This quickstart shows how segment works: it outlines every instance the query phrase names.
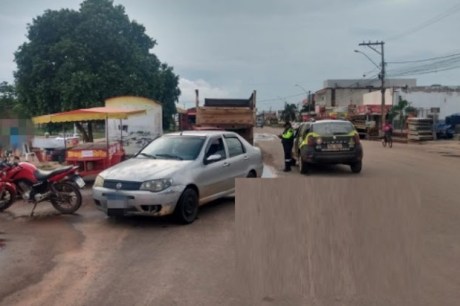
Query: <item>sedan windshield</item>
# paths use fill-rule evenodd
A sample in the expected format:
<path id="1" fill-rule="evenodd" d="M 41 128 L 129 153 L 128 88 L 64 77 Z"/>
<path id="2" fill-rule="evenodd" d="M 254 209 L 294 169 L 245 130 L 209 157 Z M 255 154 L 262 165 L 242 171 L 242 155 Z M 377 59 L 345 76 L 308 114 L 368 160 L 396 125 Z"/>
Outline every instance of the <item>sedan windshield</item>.
<path id="1" fill-rule="evenodd" d="M 354 131 L 354 127 L 351 123 L 347 122 L 327 122 L 323 123 L 317 123 L 313 125 L 313 132 L 315 132 L 319 134 L 320 135 L 341 135 L 348 134 L 353 131 Z"/>
<path id="2" fill-rule="evenodd" d="M 195 160 L 198 156 L 202 148 L 203 144 L 205 140 L 205 137 L 193 136 L 163 136 L 155 140 L 142 150 L 137 156 L 141 158 L 166 159 L 187 160 Z"/>

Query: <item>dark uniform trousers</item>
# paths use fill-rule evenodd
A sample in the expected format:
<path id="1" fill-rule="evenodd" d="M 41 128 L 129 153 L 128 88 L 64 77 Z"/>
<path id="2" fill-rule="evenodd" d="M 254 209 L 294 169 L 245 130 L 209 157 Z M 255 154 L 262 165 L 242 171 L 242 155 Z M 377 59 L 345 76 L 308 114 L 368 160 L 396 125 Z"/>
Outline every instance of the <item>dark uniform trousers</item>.
<path id="1" fill-rule="evenodd" d="M 283 170 L 289 171 L 291 170 L 291 166 L 293 161 L 292 158 L 293 139 L 283 139 L 282 142 L 284 152 L 285 164 L 285 169 Z"/>

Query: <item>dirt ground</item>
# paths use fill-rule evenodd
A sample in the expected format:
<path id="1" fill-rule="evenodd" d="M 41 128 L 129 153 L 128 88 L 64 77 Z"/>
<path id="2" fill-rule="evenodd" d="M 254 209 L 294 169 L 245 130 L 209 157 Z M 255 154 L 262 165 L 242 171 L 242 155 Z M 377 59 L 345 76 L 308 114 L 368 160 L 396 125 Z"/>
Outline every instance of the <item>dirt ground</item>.
<path id="1" fill-rule="evenodd" d="M 348 167 L 340 166 L 315 169 L 308 177 L 301 176 L 295 166 L 290 174 L 279 171 L 284 163 L 280 140 L 275 137 L 279 130 L 266 127 L 256 130 L 259 147 L 263 148 L 265 161 L 280 178 L 256 180 L 242 189 L 261 193 L 261 197 L 241 202 L 237 197 L 236 208 L 246 205 L 249 213 L 235 212 L 234 198 L 223 199 L 201 209 L 199 219 L 190 226 L 179 226 L 167 219 L 133 218 L 111 220 L 95 209 L 89 187 L 84 192 L 84 204 L 75 216 L 61 216 L 50 206 L 45 205 L 38 207 L 35 218 L 29 218 L 30 206 L 18 203 L 0 215 L 0 305 L 111 305 L 344 305 L 399 305 L 411 304 L 409 300 L 418 292 L 418 305 L 457 305 L 460 298 L 460 205 L 459 196 L 460 162 L 457 143 L 442 143 L 418 145 L 395 144 L 392 149 L 384 148 L 377 142 L 363 142 L 365 152 L 363 172 L 358 175 L 352 174 Z M 333 187 L 324 193 L 311 188 L 313 181 Z M 350 191 L 350 202 L 335 198 L 341 189 Z M 242 262 L 237 259 L 248 257 L 249 253 L 259 255 L 246 260 L 251 265 L 241 273 Z M 246 299 L 241 287 L 245 282 L 254 295 Z M 257 214 L 268 201 L 272 203 L 267 215 Z M 314 284 L 298 298 L 296 289 L 303 290 L 305 284 Z M 301 246 L 291 243 L 286 234 L 301 240 Z M 301 270 L 310 257 L 315 268 Z M 273 240 L 284 242 L 285 249 L 275 248 Z M 291 192 L 287 201 L 277 187 Z M 381 264 L 377 269 L 372 261 L 360 258 L 374 258 Z M 291 261 L 288 250 L 298 246 Z M 260 286 L 253 285 L 253 280 L 268 281 Z M 303 216 L 301 225 L 290 220 Z M 375 200 L 382 197 L 388 201 L 387 205 Z M 279 270 L 287 263 L 292 263 L 287 270 Z M 254 220 L 252 229 L 244 225 Z M 265 236 L 253 236 L 254 232 L 262 232 Z M 242 274 L 248 276 L 244 282 L 238 276 Z M 350 210 L 340 210 L 340 206 L 347 206 Z M 408 292 L 395 291 L 398 286 Z M 387 188 L 378 188 L 388 181 Z M 386 277 L 378 279 L 381 272 Z"/>
<path id="2" fill-rule="evenodd" d="M 308 177 L 300 175 L 297 167 L 293 167 L 293 172 L 283 173 L 284 159 L 281 142 L 273 136 L 280 133 L 280 129 L 264 128 L 256 131 L 264 141 L 259 141 L 257 145 L 267 154 L 267 161 L 276 170 L 279 177 L 289 179 L 279 185 L 280 190 L 296 190 L 291 201 L 300 201 L 294 196 L 300 193 L 309 198 L 317 199 L 318 205 L 328 205 L 316 195 L 323 189 L 317 189 L 309 193 L 299 186 L 299 179 L 329 181 L 334 190 L 340 190 L 340 186 L 354 182 L 351 187 L 358 196 L 350 197 L 353 201 L 343 203 L 348 205 L 353 204 L 351 209 L 358 209 L 360 201 L 364 197 L 374 205 L 378 203 L 391 207 L 398 203 L 394 208 L 392 218 L 390 211 L 382 212 L 389 217 L 386 226 L 394 226 L 402 231 L 393 233 L 395 242 L 400 241 L 386 250 L 384 248 L 372 253 L 387 256 L 388 251 L 416 241 L 419 246 L 411 251 L 414 260 L 419 260 L 418 264 L 412 265 L 418 278 L 403 273 L 404 269 L 394 273 L 392 278 L 388 276 L 388 282 L 394 281 L 401 284 L 401 290 L 405 289 L 409 282 L 403 283 L 402 279 L 417 281 L 417 287 L 411 287 L 413 293 L 419 292 L 417 301 L 412 293 L 413 300 L 409 302 L 411 295 L 405 295 L 405 303 L 401 291 L 393 291 L 393 299 L 360 303 L 366 298 L 366 292 L 359 300 L 359 295 L 350 296 L 345 300 L 332 301 L 321 303 L 316 299 L 318 305 L 457 305 L 460 298 L 460 253 L 460 197 L 458 191 L 460 179 L 460 141 L 440 141 L 404 144 L 394 144 L 393 148 L 385 148 L 377 141 L 363 141 L 364 151 L 363 172 L 357 176 L 351 173 L 348 166 L 316 167 Z M 375 211 L 368 210 L 362 205 L 356 213 L 361 214 L 363 226 L 375 218 Z M 389 238 L 383 229 L 380 236 L 375 232 L 368 239 L 380 240 Z M 281 201 L 282 194 L 279 192 L 255 201 L 266 201 L 275 198 Z M 331 224 L 335 228 L 346 228 L 351 221 L 344 218 L 341 223 Z M 393 201 L 381 201 L 383 194 L 396 195 Z M 312 242 L 320 249 L 325 246 L 318 241 L 320 234 Z M 345 239 L 347 244 L 357 238 L 356 234 Z M 357 283 L 343 281 L 344 286 L 358 286 Z M 417 228 L 409 237 L 403 231 Z M 383 187 L 365 185 L 373 181 Z M 417 216 L 418 227 L 414 227 L 413 216 Z M 265 186 L 264 190 L 275 190 L 275 186 Z M 248 185 L 253 191 L 263 187 Z M 370 266 L 370 273 L 377 270 L 374 266 Z M 330 190 L 321 192 L 329 197 Z M 420 199 L 420 206 L 416 209 L 417 199 Z M 410 210 L 401 208 L 413 207 L 413 215 Z M 344 202 L 336 199 L 334 205 Z M 386 224 L 376 218 L 376 223 Z M 342 185 L 336 185 L 344 177 Z M 339 217 L 333 217 L 337 223 Z M 334 281 L 328 284 L 333 287 Z M 314 205 L 313 211 L 319 207 Z M 309 302 L 315 301 L 314 296 Z M 279 206 L 287 204 L 280 202 Z M 399 303 L 394 303 L 399 297 Z M 329 287 L 323 283 L 324 288 Z"/>

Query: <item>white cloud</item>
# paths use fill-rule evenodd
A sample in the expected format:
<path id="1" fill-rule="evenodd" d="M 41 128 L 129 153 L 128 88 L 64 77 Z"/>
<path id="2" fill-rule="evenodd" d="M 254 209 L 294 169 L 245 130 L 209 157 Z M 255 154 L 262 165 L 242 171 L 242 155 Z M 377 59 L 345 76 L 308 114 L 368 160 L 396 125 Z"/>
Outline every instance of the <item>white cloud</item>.
<path id="1" fill-rule="evenodd" d="M 294 84 L 301 84 L 308 90 L 315 91 L 321 89 L 324 80 L 338 78 L 358 78 L 375 67 L 367 59 L 352 50 L 359 49 L 378 60 L 379 56 L 370 49 L 358 45 L 364 41 L 385 40 L 385 58 L 386 62 L 416 60 L 450 54 L 457 50 L 456 31 L 460 25 L 459 11 L 453 10 L 448 16 L 417 31 L 411 30 L 454 7 L 458 7 L 458 0 L 440 0 L 436 1 L 420 0 L 327 0 L 323 1 L 303 0 L 228 1 L 200 0 L 193 1 L 183 0 L 168 1 L 160 0 L 114 0 L 124 6 L 129 17 L 145 25 L 147 34 L 159 42 L 153 50 L 160 60 L 173 67 L 176 74 L 187 77 L 180 80 L 181 95 L 179 107 L 193 107 L 195 103 L 195 89 L 199 89 L 202 103 L 204 98 L 248 98 L 253 90 L 257 91 L 258 106 L 262 109 L 283 107 L 284 101 L 276 97 L 289 97 L 288 102 L 297 103 L 302 92 Z M 82 0 L 4 0 L 0 17 L 0 81 L 12 73 L 14 66 L 12 62 L 14 52 L 25 39 L 26 24 L 45 10 L 66 7 L 77 9 Z M 420 79 L 417 83 L 421 85 L 439 83 L 460 84 L 459 69 L 438 73 L 410 76 Z M 403 33 L 409 33 L 392 41 L 388 38 Z M 401 67 L 389 64 L 388 71 Z"/>
<path id="2" fill-rule="evenodd" d="M 179 87 L 181 91 L 181 95 L 179 99 L 179 106 L 183 106 L 184 104 L 187 108 L 196 106 L 195 105 L 196 98 L 195 93 L 195 89 L 199 89 L 199 97 L 200 105 L 203 105 L 204 98 L 230 98 L 230 93 L 228 90 L 214 86 L 206 81 L 201 79 L 193 80 L 189 80 L 185 78 L 180 78 L 179 83 Z"/>

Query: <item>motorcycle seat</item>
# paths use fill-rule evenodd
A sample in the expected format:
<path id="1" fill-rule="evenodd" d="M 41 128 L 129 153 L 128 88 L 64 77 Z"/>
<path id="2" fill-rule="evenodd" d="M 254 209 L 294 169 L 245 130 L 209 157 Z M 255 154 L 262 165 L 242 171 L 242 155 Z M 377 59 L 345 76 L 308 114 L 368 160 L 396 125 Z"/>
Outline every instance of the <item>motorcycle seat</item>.
<path id="1" fill-rule="evenodd" d="M 37 169 L 35 172 L 35 174 L 36 178 L 40 181 L 42 181 L 46 180 L 55 175 L 65 172 L 69 171 L 74 166 L 67 166 L 53 170 L 48 171 L 44 170 Z"/>

